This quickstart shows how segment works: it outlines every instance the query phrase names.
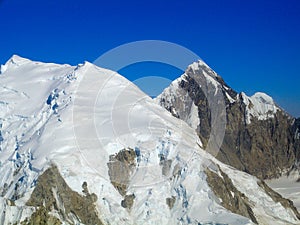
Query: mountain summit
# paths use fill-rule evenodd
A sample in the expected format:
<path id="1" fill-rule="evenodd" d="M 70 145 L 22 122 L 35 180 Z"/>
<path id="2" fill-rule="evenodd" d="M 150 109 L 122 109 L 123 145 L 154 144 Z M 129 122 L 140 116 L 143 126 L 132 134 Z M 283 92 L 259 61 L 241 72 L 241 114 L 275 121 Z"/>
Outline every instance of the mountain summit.
<path id="1" fill-rule="evenodd" d="M 203 144 L 196 131 L 186 123 L 176 118 L 122 76 L 112 71 L 100 68 L 88 62 L 77 66 L 61 65 L 24 60 L 15 56 L 1 68 L 0 83 L 0 174 L 0 224 L 237 224 L 299 224 L 300 215 L 290 201 L 281 197 L 260 180 L 255 177 L 224 164 L 202 149 Z M 229 97 L 234 99 L 233 91 L 228 91 Z M 198 121 L 190 117 L 189 123 Z"/>
<path id="2" fill-rule="evenodd" d="M 223 79 L 212 70 L 208 65 L 200 61 L 189 66 L 185 73 L 168 87 L 163 92 L 156 100 L 161 105 L 169 111 L 176 117 L 185 121 L 196 130 L 203 143 L 207 143 L 212 125 L 211 109 L 215 106 L 210 106 L 205 94 L 205 86 L 214 83 L 214 85 L 209 87 L 211 92 L 221 91 L 225 101 L 226 127 L 224 140 L 216 157 L 223 162 L 261 178 L 265 179 L 278 177 L 297 167 L 300 159 L 300 151 L 299 138 L 297 134 L 299 125 L 296 119 L 289 115 L 277 105 L 271 97 L 264 93 L 259 92 L 250 97 L 243 93 L 238 93 L 226 84 Z M 205 80 L 202 85 L 196 80 L 203 76 Z M 188 118 L 194 118 L 192 121 Z"/>

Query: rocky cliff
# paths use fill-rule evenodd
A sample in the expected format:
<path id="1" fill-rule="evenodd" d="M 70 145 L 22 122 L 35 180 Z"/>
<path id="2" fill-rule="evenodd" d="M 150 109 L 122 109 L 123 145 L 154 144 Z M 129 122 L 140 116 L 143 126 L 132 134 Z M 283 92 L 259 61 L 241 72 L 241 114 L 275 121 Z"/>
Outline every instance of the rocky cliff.
<path id="1" fill-rule="evenodd" d="M 184 120 L 191 126 L 197 130 L 199 136 L 204 144 L 207 144 L 211 130 L 211 109 L 216 106 L 210 106 L 207 97 L 211 92 L 221 92 L 224 97 L 224 105 L 226 113 L 226 126 L 224 139 L 216 157 L 223 162 L 243 171 L 247 172 L 263 179 L 277 177 L 296 166 L 300 158 L 299 125 L 299 119 L 294 118 L 289 115 L 276 104 L 271 97 L 263 93 L 257 93 L 250 97 L 243 93 L 238 93 L 228 86 L 221 77 L 214 72 L 210 67 L 203 62 L 199 61 L 191 65 L 181 77 L 173 82 L 156 100 L 161 105 L 171 112 L 174 116 Z M 189 120 L 193 117 L 197 117 L 197 120 Z"/>

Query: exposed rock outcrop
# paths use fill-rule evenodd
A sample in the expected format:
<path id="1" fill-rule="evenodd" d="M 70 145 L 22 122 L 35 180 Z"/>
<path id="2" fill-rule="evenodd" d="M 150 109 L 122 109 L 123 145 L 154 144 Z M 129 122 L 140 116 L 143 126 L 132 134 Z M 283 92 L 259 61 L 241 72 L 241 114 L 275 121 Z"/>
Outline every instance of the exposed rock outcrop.
<path id="1" fill-rule="evenodd" d="M 171 210 L 173 208 L 176 201 L 176 197 L 175 196 L 171 196 L 173 197 L 166 198 L 166 203 Z"/>
<path id="2" fill-rule="evenodd" d="M 31 216 L 31 217 L 24 221 L 23 224 L 60 224 L 59 218 L 54 217 L 51 213 L 56 212 L 62 220 L 73 224 L 76 222 L 80 222 L 87 225 L 101 225 L 103 224 L 98 216 L 98 213 L 94 204 L 98 197 L 94 194 L 90 194 L 87 190 L 87 184 L 84 185 L 85 196 L 82 196 L 78 193 L 72 190 L 67 184 L 60 174 L 56 166 L 53 165 L 42 174 L 38 178 L 36 186 L 30 198 L 26 204 L 28 206 L 36 207 L 36 211 Z"/>
<path id="3" fill-rule="evenodd" d="M 237 190 L 228 176 L 219 168 L 220 176 L 216 173 L 208 169 L 206 170 L 207 180 L 214 193 L 217 197 L 221 199 L 221 202 L 222 206 L 231 211 L 235 213 L 246 217 L 250 219 L 255 223 L 257 224 L 258 223 L 253 212 L 251 208 L 251 204 L 247 197 L 242 193 Z"/>
<path id="4" fill-rule="evenodd" d="M 273 118 L 269 118 L 265 120 L 259 120 L 255 117 L 251 118 L 251 123 L 247 124 L 245 115 L 246 107 L 247 107 L 241 99 L 239 99 L 232 104 L 228 105 L 227 112 L 227 126 L 223 144 L 217 157 L 220 160 L 237 168 L 264 179 L 277 177 L 288 170 L 292 166 L 295 164 L 298 152 L 296 144 L 293 139 L 293 135 L 291 128 L 292 119 L 282 111 L 278 111 Z"/>
<path id="5" fill-rule="evenodd" d="M 121 202 L 122 207 L 130 209 L 132 206 L 135 198 L 135 194 L 127 194 L 127 189 L 130 181 L 131 175 L 134 170 L 136 166 L 136 154 L 134 150 L 132 149 L 123 149 L 115 155 L 110 155 L 110 160 L 108 164 L 110 180 L 113 185 L 124 198 Z"/>

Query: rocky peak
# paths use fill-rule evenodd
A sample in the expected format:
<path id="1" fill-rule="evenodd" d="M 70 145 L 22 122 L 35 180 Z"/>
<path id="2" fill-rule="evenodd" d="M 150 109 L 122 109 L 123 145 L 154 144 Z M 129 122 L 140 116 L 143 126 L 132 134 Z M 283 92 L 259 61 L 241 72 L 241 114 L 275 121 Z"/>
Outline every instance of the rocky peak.
<path id="1" fill-rule="evenodd" d="M 261 178 L 265 178 L 276 177 L 288 170 L 299 158 L 299 142 L 297 142 L 299 135 L 298 119 L 293 125 L 293 119 L 277 105 L 271 97 L 264 93 L 259 92 L 249 97 L 243 92 L 239 94 L 227 85 L 223 79 L 218 75 L 206 64 L 202 61 L 198 61 L 189 66 L 183 76 L 174 82 L 171 87 L 166 88 L 156 101 L 172 113 L 177 111 L 177 116 L 185 121 L 191 126 L 195 128 L 204 145 L 207 143 L 211 130 L 211 111 L 204 92 L 206 87 L 212 92 L 216 92 L 219 88 L 222 92 L 225 100 L 227 125 L 224 140 L 217 158 L 224 162 Z M 205 80 L 212 85 L 203 86 L 197 82 L 198 76 Z M 194 124 L 187 119 L 193 116 L 199 118 L 193 120 Z M 198 113 L 191 109 L 196 108 Z"/>
<path id="2" fill-rule="evenodd" d="M 201 60 L 197 61 L 199 62 L 195 62 L 189 66 L 188 67 L 185 74 L 186 74 L 191 77 L 196 76 L 204 76 L 204 77 L 207 81 L 208 82 L 213 82 L 212 79 L 224 90 L 222 91 L 226 91 L 231 96 L 229 97 L 235 98 L 237 94 L 231 87 L 226 84 L 222 77 L 218 75 L 215 71 L 210 68 L 206 63 Z"/>

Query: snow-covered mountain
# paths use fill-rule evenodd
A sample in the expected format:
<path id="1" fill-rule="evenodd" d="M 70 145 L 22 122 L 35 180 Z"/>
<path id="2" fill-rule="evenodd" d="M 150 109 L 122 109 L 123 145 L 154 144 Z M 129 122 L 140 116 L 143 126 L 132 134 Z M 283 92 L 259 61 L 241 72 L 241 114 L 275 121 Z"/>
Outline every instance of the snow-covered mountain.
<path id="1" fill-rule="evenodd" d="M 234 167 L 264 179 L 277 177 L 287 172 L 298 164 L 300 160 L 300 146 L 297 133 L 299 124 L 296 119 L 290 116 L 276 104 L 272 98 L 266 94 L 259 92 L 250 97 L 243 93 L 238 93 L 228 86 L 221 77 L 206 64 L 201 60 L 190 65 L 182 76 L 176 80 L 157 97 L 156 101 L 170 112 L 176 117 L 185 121 L 196 130 L 198 134 L 205 146 L 208 141 L 213 124 L 221 120 L 218 118 L 213 118 L 211 110 L 215 108 L 215 105 L 210 105 L 206 97 L 212 92 L 212 97 L 221 92 L 224 99 L 224 114 L 220 114 L 220 119 L 225 113 L 226 126 L 223 143 L 221 143 L 220 150 L 216 156 L 221 161 Z M 200 83 L 199 77 L 204 79 Z"/>
<path id="2" fill-rule="evenodd" d="M 5 65 L 1 66 L 0 81 L 0 202 L 0 224 L 195 224 L 299 224 L 300 215 L 290 201 L 283 198 L 273 191 L 261 180 L 222 163 L 201 148 L 202 144 L 194 128 L 174 117 L 125 78 L 112 71 L 100 68 L 88 62 L 75 66 L 35 62 L 14 55 Z M 190 122 L 197 121 L 197 117 L 190 116 Z M 260 101 L 260 96 L 255 96 L 256 101 Z"/>

